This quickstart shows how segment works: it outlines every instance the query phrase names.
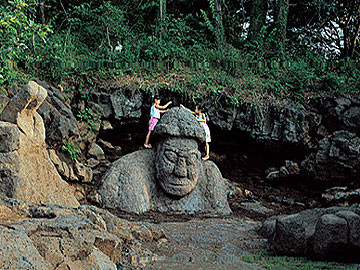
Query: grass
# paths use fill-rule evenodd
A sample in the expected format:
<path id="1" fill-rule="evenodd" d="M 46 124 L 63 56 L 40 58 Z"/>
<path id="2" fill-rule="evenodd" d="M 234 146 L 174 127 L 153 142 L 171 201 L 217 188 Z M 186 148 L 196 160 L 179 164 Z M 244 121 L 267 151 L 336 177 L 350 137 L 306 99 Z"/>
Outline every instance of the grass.
<path id="1" fill-rule="evenodd" d="M 303 257 L 279 256 L 274 255 L 268 251 L 264 250 L 260 250 L 250 255 L 243 255 L 242 260 L 248 263 L 257 264 L 265 269 L 274 270 L 311 270 L 316 270 L 320 269 L 327 270 L 353 270 L 357 269 L 358 265 L 333 262 L 317 261 L 313 261 Z"/>

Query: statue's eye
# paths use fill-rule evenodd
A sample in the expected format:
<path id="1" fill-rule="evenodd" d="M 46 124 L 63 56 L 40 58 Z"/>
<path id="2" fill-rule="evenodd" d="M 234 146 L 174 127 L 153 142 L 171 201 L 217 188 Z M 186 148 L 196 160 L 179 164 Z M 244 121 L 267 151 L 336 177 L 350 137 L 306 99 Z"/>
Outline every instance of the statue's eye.
<path id="1" fill-rule="evenodd" d="M 195 154 L 191 154 L 191 155 L 187 157 L 187 164 L 190 165 L 194 165 L 196 163 L 197 159 L 197 155 Z"/>
<path id="2" fill-rule="evenodd" d="M 164 153 L 166 157 L 169 161 L 176 162 L 177 158 L 177 154 L 173 151 L 169 150 L 166 150 Z"/>

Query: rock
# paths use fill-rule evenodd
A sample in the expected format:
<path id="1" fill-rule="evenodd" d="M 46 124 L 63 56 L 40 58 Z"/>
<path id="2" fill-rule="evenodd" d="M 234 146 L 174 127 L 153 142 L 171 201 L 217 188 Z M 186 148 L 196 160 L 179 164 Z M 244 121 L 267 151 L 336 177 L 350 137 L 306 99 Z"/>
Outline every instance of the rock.
<path id="1" fill-rule="evenodd" d="M 280 167 L 278 170 L 268 170 L 267 174 L 266 179 L 273 180 L 286 177 L 288 176 L 297 175 L 300 173 L 300 169 L 297 163 L 290 160 L 286 160 L 285 163 L 285 165 Z"/>
<path id="2" fill-rule="evenodd" d="M 75 198 L 72 189 L 66 182 L 62 180 L 49 156 L 45 146 L 45 129 L 43 121 L 41 117 L 36 111 L 44 100 L 47 94 L 46 90 L 34 82 L 29 82 L 26 86 L 13 97 L 4 110 L 4 112 L 1 116 L 2 119 L 8 121 L 17 126 L 19 132 L 9 132 L 7 140 L 0 142 L 1 147 L 10 151 L 3 153 L 0 152 L 0 170 L 4 176 L 12 176 L 12 181 L 11 185 L 5 185 L 8 189 L 3 191 L 7 196 L 35 203 L 55 203 L 67 205 L 78 206 L 79 204 Z M 3 143 L 6 145 L 9 141 L 14 142 L 19 141 L 19 147 L 4 147 Z M 8 126 L 16 130 L 11 124 L 2 124 L 2 127 Z"/>
<path id="3" fill-rule="evenodd" d="M 269 239 L 270 244 L 277 253 L 281 254 L 313 257 L 332 260 L 347 259 L 354 261 L 358 260 L 356 254 L 360 251 L 359 246 L 359 236 L 360 208 L 354 207 L 331 207 L 329 208 L 316 208 L 302 211 L 296 214 L 276 216 L 270 218 L 265 221 L 259 232 Z"/>
<path id="4" fill-rule="evenodd" d="M 103 119 L 107 119 L 108 118 L 113 114 L 113 110 L 111 96 L 104 91 L 102 92 L 92 92 L 91 98 L 93 102 L 101 107 L 101 116 Z"/>
<path id="5" fill-rule="evenodd" d="M 331 256 L 331 257 L 338 256 L 344 251 L 343 248 L 347 243 L 348 228 L 346 220 L 335 215 L 331 214 L 325 214 L 319 218 L 316 227 L 313 237 L 314 244 L 313 249 L 315 254 L 323 258 Z"/>
<path id="6" fill-rule="evenodd" d="M 17 126 L 14 124 L 9 123 L 0 121 L 0 143 L 1 141 L 0 148 L 0 152 L 11 152 L 19 149 L 20 147 L 20 132 Z"/>
<path id="7" fill-rule="evenodd" d="M 115 265 L 121 262 L 125 268 L 133 268 L 139 263 L 131 261 L 134 255 L 156 257 L 156 255 L 142 247 L 142 242 L 132 237 L 132 232 L 137 230 L 140 224 L 128 222 L 117 217 L 102 209 L 90 206 L 83 206 L 76 208 L 66 207 L 58 205 L 40 205 L 24 204 L 17 201 L 0 201 L 0 261 L 3 269 L 40 269 L 117 269 Z M 155 229 L 152 224 L 147 223 L 144 227 L 144 234 L 151 234 Z M 155 238 L 144 237 L 144 242 L 155 242 Z M 17 215 L 24 209 L 27 214 Z M 162 230 L 156 227 L 157 230 Z"/>
<path id="8" fill-rule="evenodd" d="M 106 120 L 104 121 L 103 121 L 101 125 L 101 129 L 105 131 L 110 130 L 114 129 L 113 128 L 110 122 Z"/>
<path id="9" fill-rule="evenodd" d="M 16 175 L 19 173 L 20 169 L 20 161 L 18 156 L 14 153 L 10 152 L 6 153 L 1 153 L 0 151 L 0 176 L 3 175 L 8 176 L 12 175 Z"/>
<path id="10" fill-rule="evenodd" d="M 139 119 L 141 116 L 141 108 L 143 97 L 142 92 L 138 91 L 127 88 L 123 89 L 117 89 L 110 97 L 112 106 L 114 110 L 115 118 L 116 119 L 120 120 L 125 118 L 130 119 Z"/>
<path id="11" fill-rule="evenodd" d="M 345 203 L 349 203 L 360 200 L 360 189 L 350 190 L 349 191 L 347 187 L 335 187 L 328 189 L 322 194 L 322 198 L 328 203 L 334 204 Z"/>
<path id="12" fill-rule="evenodd" d="M 248 104 L 242 104 L 237 111 L 237 114 L 234 123 L 234 128 L 239 131 L 246 132 L 253 138 L 259 141 L 272 142 L 280 142 L 297 145 L 301 144 L 306 145 L 309 139 L 311 130 L 318 126 L 320 122 L 321 116 L 313 112 L 307 111 L 304 107 L 300 107 L 295 104 L 289 103 L 285 103 L 269 102 L 271 103 L 255 106 L 251 106 Z"/>
<path id="13" fill-rule="evenodd" d="M 18 231 L 0 225 L 0 235 L 1 240 L 0 251 L 0 262 L 3 270 L 4 269 L 52 269 L 51 264 L 48 262 L 41 256 L 29 237 L 22 231 Z"/>
<path id="14" fill-rule="evenodd" d="M 340 211 L 336 213 L 336 216 L 346 220 L 347 222 L 349 233 L 348 231 L 349 239 L 348 238 L 349 243 L 348 244 L 354 247 L 355 251 L 359 252 L 360 244 L 360 230 L 359 232 L 360 224 L 360 216 L 351 211 Z"/>
<path id="15" fill-rule="evenodd" d="M 277 219 L 276 228 L 276 237 L 274 241 L 274 247 L 277 253 L 281 254 L 283 250 L 286 250 L 286 254 L 293 255 L 301 255 L 305 254 L 306 250 L 306 237 L 305 228 L 302 223 L 301 219 L 299 219 L 297 215 L 288 215 L 290 216 L 281 217 Z"/>
<path id="16" fill-rule="evenodd" d="M 266 207 L 259 202 L 257 201 L 255 202 L 241 202 L 240 205 L 247 210 L 250 211 L 257 213 L 261 215 L 270 214 L 274 212 L 273 210 Z"/>
<path id="17" fill-rule="evenodd" d="M 38 110 L 38 112 L 42 117 L 44 121 L 46 128 L 46 135 L 47 141 L 49 145 L 55 145 L 61 142 L 65 138 L 76 137 L 80 135 L 79 128 L 76 119 L 68 106 L 64 104 L 64 99 L 62 94 L 54 94 L 59 91 L 55 88 L 47 86 L 48 92 L 49 94 L 45 101 L 41 105 Z"/>
<path id="18" fill-rule="evenodd" d="M 360 149 L 360 138 L 353 133 L 343 130 L 334 132 L 330 137 L 323 138 L 319 143 L 319 148 L 316 153 L 308 155 L 301 165 L 306 175 L 310 176 L 321 184 L 326 187 L 345 184 L 349 182 L 349 178 L 355 180 L 360 179 L 360 155 L 358 149 Z"/>
<path id="19" fill-rule="evenodd" d="M 157 125 L 155 134 L 158 138 L 158 143 L 154 149 L 136 151 L 125 156 L 114 162 L 104 177 L 99 192 L 103 207 L 135 213 L 141 213 L 149 211 L 184 213 L 220 214 L 225 215 L 231 213 L 226 197 L 225 184 L 220 172 L 214 163 L 210 161 L 202 162 L 200 153 L 198 149 L 198 141 L 204 141 L 205 137 L 204 131 L 188 111 L 178 108 L 173 108 L 166 113 Z"/>
<path id="20" fill-rule="evenodd" d="M 352 99 L 342 97 L 338 98 L 329 98 L 321 100 L 320 109 L 324 117 L 324 122 L 330 129 L 333 132 L 337 130 L 347 130 L 350 132 L 357 132 L 358 128 L 360 124 L 360 104 L 356 103 L 356 98 Z"/>
<path id="21" fill-rule="evenodd" d="M 33 129 L 30 124 L 34 122 L 33 118 L 35 114 L 37 109 L 45 99 L 47 95 L 47 91 L 42 87 L 37 84 L 33 81 L 31 81 L 26 85 L 25 85 L 17 95 L 13 98 L 11 100 L 4 109 L 0 117 L 0 120 L 16 124 L 20 123 L 20 127 L 24 133 Z M 26 118 L 29 119 L 29 123 L 23 120 L 21 120 Z"/>
<path id="22" fill-rule="evenodd" d="M 75 168 L 75 172 L 77 176 L 77 177 L 81 182 L 85 183 L 89 183 L 91 182 L 93 177 L 93 173 L 91 169 L 89 168 L 88 168 L 79 162 L 77 161 L 75 161 L 74 168 Z"/>
<path id="23" fill-rule="evenodd" d="M 87 162 L 88 166 L 92 169 L 96 167 L 100 164 L 100 161 L 96 160 L 98 159 L 91 158 L 87 160 Z"/>
<path id="24" fill-rule="evenodd" d="M 92 143 L 89 148 L 88 153 L 91 156 L 97 159 L 98 160 L 103 160 L 105 159 L 105 155 L 103 150 L 98 144 L 94 143 Z"/>
<path id="25" fill-rule="evenodd" d="M 208 106 L 209 106 L 207 110 L 207 115 L 211 123 L 221 128 L 221 130 L 231 130 L 234 124 L 235 119 L 237 114 L 237 108 L 233 105 L 231 105 L 221 104 L 219 108 L 219 106 L 213 106 L 209 104 Z"/>
<path id="26" fill-rule="evenodd" d="M 3 111 L 3 110 L 6 106 L 10 100 L 11 99 L 6 96 L 2 96 L 4 95 L 0 94 L 0 116 L 1 114 Z"/>

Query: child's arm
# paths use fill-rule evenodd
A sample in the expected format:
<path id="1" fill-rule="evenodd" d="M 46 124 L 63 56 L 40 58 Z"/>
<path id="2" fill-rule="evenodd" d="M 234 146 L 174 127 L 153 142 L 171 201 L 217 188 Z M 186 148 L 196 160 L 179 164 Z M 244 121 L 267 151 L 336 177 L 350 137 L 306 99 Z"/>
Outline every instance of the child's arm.
<path id="1" fill-rule="evenodd" d="M 197 119 L 198 122 L 202 122 L 206 123 L 206 118 L 204 113 L 202 113 L 202 119 Z"/>
<path id="2" fill-rule="evenodd" d="M 164 113 L 168 111 L 168 109 L 164 110 L 159 110 L 160 113 Z"/>
<path id="3" fill-rule="evenodd" d="M 180 107 L 185 109 L 189 111 L 190 113 L 194 114 L 196 113 L 192 111 L 181 104 L 180 103 Z"/>
<path id="4" fill-rule="evenodd" d="M 161 109 L 166 109 L 171 103 L 172 105 L 172 101 L 170 101 L 165 105 L 156 105 L 156 108 Z"/>

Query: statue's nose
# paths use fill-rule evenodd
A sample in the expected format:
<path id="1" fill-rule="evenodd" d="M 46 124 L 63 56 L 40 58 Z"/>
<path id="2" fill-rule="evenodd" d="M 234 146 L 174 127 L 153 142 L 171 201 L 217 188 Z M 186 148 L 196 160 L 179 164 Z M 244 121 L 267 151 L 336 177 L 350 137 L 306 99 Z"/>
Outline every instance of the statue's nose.
<path id="1" fill-rule="evenodd" d="M 182 177 L 186 177 L 187 175 L 187 171 L 185 158 L 178 158 L 175 168 L 174 172 L 177 176 Z"/>

